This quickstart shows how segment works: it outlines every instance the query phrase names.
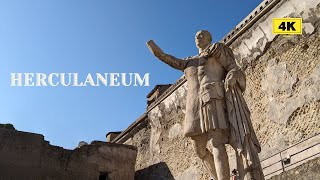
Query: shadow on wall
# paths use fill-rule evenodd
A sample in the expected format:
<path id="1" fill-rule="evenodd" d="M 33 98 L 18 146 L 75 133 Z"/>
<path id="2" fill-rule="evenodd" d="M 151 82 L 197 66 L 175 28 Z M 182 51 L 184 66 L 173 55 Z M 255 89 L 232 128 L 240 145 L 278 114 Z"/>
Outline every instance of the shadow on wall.
<path id="1" fill-rule="evenodd" d="M 160 163 L 152 165 L 146 168 L 136 171 L 135 176 L 135 180 L 174 180 L 174 178 L 165 162 L 160 162 Z"/>

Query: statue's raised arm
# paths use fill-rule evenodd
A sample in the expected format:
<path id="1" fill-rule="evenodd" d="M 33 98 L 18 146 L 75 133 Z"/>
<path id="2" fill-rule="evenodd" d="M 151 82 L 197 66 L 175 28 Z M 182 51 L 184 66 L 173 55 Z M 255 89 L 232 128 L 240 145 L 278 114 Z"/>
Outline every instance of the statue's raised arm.
<path id="1" fill-rule="evenodd" d="M 167 54 L 164 53 L 161 49 L 161 48 L 156 45 L 153 40 L 149 40 L 147 43 L 147 45 L 151 52 L 159 59 L 170 66 L 176 69 L 183 71 L 185 69 L 187 61 L 180 59 L 177 58 L 171 55 Z"/>

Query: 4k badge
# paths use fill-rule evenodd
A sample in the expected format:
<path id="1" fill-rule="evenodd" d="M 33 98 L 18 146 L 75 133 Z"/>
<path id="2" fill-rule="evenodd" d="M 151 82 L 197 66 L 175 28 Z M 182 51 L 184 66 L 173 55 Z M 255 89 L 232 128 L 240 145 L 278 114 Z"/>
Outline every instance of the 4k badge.
<path id="1" fill-rule="evenodd" d="M 302 34 L 302 18 L 273 18 L 273 34 Z"/>

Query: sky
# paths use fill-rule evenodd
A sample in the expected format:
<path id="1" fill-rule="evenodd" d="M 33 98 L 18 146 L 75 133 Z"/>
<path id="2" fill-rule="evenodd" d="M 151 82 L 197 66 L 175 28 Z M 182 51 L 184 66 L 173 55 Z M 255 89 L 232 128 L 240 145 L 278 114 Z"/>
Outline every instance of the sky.
<path id="1" fill-rule="evenodd" d="M 183 73 L 169 67 L 155 58 L 147 48 L 146 42 L 152 38 L 166 53 L 181 58 L 197 54 L 194 38 L 197 31 L 203 29 L 209 30 L 213 36 L 213 41 L 219 41 L 253 10 L 262 0 L 241 1 L 237 0 L 215 1 L 205 0 L 201 1 L 165 0 L 62 0 L 0 0 L 0 123 L 12 123 L 17 130 L 42 134 L 52 144 L 73 150 L 81 140 L 89 143 L 94 140 L 105 141 L 107 132 L 124 130 L 146 111 L 146 95 L 158 84 L 171 84 L 176 82 Z M 106 86 L 94 87 L 90 86 L 84 87 L 11 87 L 11 73 L 25 73 L 78 73 L 85 76 L 89 73 L 138 73 L 142 75 L 150 72 L 150 86 L 125 86 L 114 87 Z"/>

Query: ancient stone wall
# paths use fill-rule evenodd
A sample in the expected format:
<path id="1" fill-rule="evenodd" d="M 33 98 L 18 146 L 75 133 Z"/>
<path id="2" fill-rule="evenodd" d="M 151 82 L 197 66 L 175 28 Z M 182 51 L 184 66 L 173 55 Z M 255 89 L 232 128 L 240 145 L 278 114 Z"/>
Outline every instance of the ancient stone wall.
<path id="1" fill-rule="evenodd" d="M 265 14 L 247 30 L 230 43 L 238 63 L 244 71 L 247 77 L 247 87 L 244 95 L 251 112 L 252 123 L 262 147 L 260 158 L 264 159 L 302 140 L 312 136 L 320 132 L 320 36 L 319 32 L 320 20 L 320 0 L 314 0 L 302 1 L 298 0 L 286 0 L 280 2 Z M 209 179 L 200 160 L 195 156 L 190 138 L 184 138 L 182 133 L 185 107 L 185 102 L 187 87 L 185 83 L 148 111 L 148 125 L 134 133 L 130 133 L 130 137 L 125 143 L 137 146 L 138 154 L 136 165 L 136 179 L 154 179 L 151 177 L 158 177 L 158 179 Z M 272 20 L 276 17 L 303 17 L 303 34 L 291 36 L 276 35 L 272 34 Z M 230 156 L 230 169 L 235 168 L 234 151 L 228 146 L 228 152 Z"/>
<path id="2" fill-rule="evenodd" d="M 247 88 L 244 95 L 250 109 L 252 121 L 263 150 L 260 157 L 265 158 L 276 151 L 283 149 L 304 139 L 314 135 L 320 132 L 320 54 L 320 36 L 319 31 L 320 1 L 316 0 L 307 1 L 293 0 L 282 2 L 258 21 L 258 22 L 235 41 L 230 46 L 234 51 L 235 56 L 241 66 L 245 71 L 247 78 Z M 275 35 L 271 33 L 271 22 L 274 17 L 303 17 L 303 34 L 292 36 Z"/>
<path id="3" fill-rule="evenodd" d="M 59 180 L 68 179 L 91 180 L 96 180 L 100 177 L 104 177 L 104 179 L 117 180 L 129 180 L 134 178 L 134 167 L 136 155 L 136 148 L 131 146 L 100 142 L 94 142 L 89 145 L 84 145 L 74 150 L 67 150 L 60 147 L 50 145 L 44 138 L 42 135 L 5 129 L 0 129 L 0 180 L 13 180 L 17 179 L 32 180 L 41 180 L 46 179 Z"/>

